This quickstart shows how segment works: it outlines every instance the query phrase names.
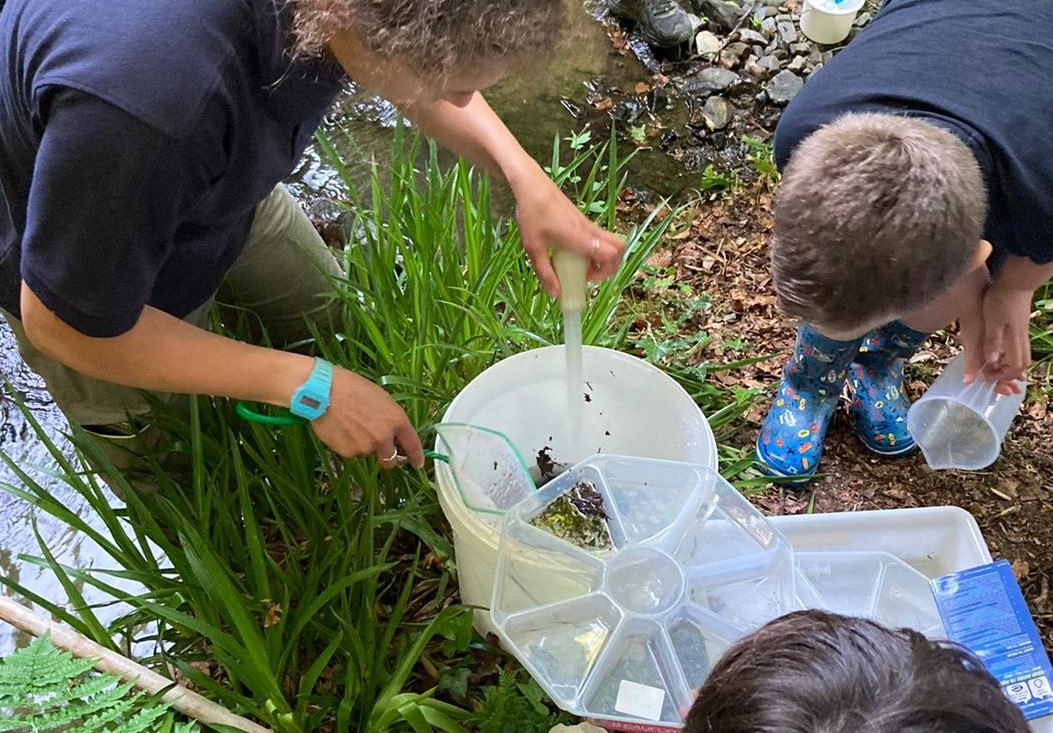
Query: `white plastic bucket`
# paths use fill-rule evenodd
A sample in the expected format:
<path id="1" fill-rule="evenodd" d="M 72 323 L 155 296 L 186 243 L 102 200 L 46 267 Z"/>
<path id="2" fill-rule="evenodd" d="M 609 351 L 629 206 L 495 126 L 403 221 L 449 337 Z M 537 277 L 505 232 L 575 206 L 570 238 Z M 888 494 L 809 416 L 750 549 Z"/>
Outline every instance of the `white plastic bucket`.
<path id="1" fill-rule="evenodd" d="M 816 43 L 830 45 L 839 43 L 847 37 L 858 12 L 866 0 L 804 0 L 800 21 L 800 27 L 803 34 Z"/>
<path id="2" fill-rule="evenodd" d="M 543 448 L 557 462 L 573 464 L 594 453 L 607 453 L 690 462 L 717 468 L 716 442 L 704 415 L 686 391 L 660 369 L 629 354 L 596 347 L 583 347 L 583 373 L 588 400 L 584 402 L 581 433 L 572 440 L 565 382 L 565 349 L 559 345 L 524 352 L 498 362 L 472 380 L 451 403 L 442 420 L 496 429 L 507 436 L 530 466 Z M 464 504 L 448 466 L 438 463 L 435 468 L 439 502 L 452 528 L 462 603 L 486 609 L 490 602 L 500 530 L 499 516 L 476 513 Z M 493 630 L 488 612 L 475 613 L 475 626 L 483 635 Z"/>

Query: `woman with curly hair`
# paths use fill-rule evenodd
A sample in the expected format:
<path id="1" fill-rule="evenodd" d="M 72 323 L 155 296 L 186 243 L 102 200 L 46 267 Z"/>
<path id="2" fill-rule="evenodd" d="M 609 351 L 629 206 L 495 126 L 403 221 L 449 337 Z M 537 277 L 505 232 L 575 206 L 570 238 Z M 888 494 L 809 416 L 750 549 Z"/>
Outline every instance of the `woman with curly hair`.
<path id="1" fill-rule="evenodd" d="M 590 278 L 604 279 L 617 270 L 625 245 L 584 217 L 519 145 L 478 93 L 530 59 L 551 55 L 563 23 L 560 0 L 199 0 L 193 3 L 146 0 L 8 0 L 0 15 L 0 43 L 5 61 L 0 80 L 0 304 L 28 364 L 43 375 L 58 405 L 75 422 L 100 435 L 126 435 L 130 418 L 150 411 L 142 390 L 166 395 L 207 394 L 284 406 L 309 419 L 319 437 L 340 456 L 374 455 L 390 468 L 400 452 L 418 467 L 423 461 L 421 441 L 401 408 L 377 385 L 317 358 L 233 341 L 205 329 L 207 312 L 216 295 L 257 315 L 276 345 L 303 337 L 305 317 L 327 323 L 329 281 L 340 269 L 300 208 L 278 183 L 290 173 L 346 78 L 396 104 L 425 134 L 504 180 L 514 193 L 524 249 L 546 291 L 556 296 L 559 286 L 547 255 L 550 248 L 577 251 L 590 257 Z"/>

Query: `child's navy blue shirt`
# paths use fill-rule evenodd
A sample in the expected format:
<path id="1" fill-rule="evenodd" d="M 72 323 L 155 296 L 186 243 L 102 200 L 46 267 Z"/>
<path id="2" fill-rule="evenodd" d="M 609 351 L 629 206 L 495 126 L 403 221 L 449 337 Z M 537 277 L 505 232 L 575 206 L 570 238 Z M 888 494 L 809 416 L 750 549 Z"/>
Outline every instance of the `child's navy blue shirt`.
<path id="1" fill-rule="evenodd" d="M 337 91 L 344 74 L 333 61 L 292 62 L 288 53 L 288 11 L 279 0 L 7 0 L 0 22 L 0 306 L 18 316 L 21 280 L 66 323 L 88 336 L 117 336 L 133 326 L 144 306 L 151 305 L 181 318 L 211 296 L 244 245 L 255 206 L 292 170 Z"/>
<path id="2" fill-rule="evenodd" d="M 775 135 L 775 155 L 780 168 L 786 165 L 794 147 L 811 132 L 847 112 L 887 112 L 918 117 L 943 126 L 964 141 L 978 158 L 988 190 L 989 210 L 984 234 L 999 253 L 1025 256 L 1038 263 L 1053 261 L 1053 3 L 1048 0 L 889 0 L 870 24 L 826 65 L 814 73 L 781 116 Z"/>

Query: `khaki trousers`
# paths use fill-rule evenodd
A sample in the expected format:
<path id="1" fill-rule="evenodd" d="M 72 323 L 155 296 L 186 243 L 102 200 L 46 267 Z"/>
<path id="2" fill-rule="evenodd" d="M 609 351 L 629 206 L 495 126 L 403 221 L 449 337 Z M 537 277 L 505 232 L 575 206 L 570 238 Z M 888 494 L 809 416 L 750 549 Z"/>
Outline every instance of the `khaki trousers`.
<path id="1" fill-rule="evenodd" d="M 310 322 L 325 333 L 332 327 L 338 308 L 331 295 L 331 280 L 343 277 L 339 264 L 295 199 L 280 185 L 257 208 L 244 249 L 230 270 L 217 293 L 183 319 L 201 328 L 209 327 L 215 305 L 224 324 L 242 318 L 257 339 L 266 335 L 273 345 L 294 347 L 310 338 Z M 43 378 L 56 404 L 70 420 L 102 438 L 100 446 L 119 468 L 127 465 L 129 455 L 158 440 L 148 427 L 132 427 L 129 419 L 149 414 L 152 405 L 143 391 L 84 376 L 43 354 L 30 343 L 20 322 L 9 313 L 2 312 L 14 334 L 23 360 Z M 152 396 L 178 411 L 188 411 L 188 396 L 156 393 Z"/>

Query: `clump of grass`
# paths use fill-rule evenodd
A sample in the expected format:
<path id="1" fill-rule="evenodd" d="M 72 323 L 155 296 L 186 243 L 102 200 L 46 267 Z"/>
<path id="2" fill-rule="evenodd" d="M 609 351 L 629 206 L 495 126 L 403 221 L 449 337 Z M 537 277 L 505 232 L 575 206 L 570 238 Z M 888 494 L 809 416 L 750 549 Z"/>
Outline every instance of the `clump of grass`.
<path id="1" fill-rule="evenodd" d="M 1031 373 L 1034 380 L 1047 395 L 1053 395 L 1053 281 L 1049 281 L 1036 291 L 1032 308 L 1038 313 L 1032 319 L 1030 326 L 1031 346 L 1034 363 Z"/>
<path id="2" fill-rule="evenodd" d="M 119 637 L 156 641 L 157 663 L 170 666 L 213 699 L 288 733 L 307 731 L 465 730 L 477 708 L 498 702 L 456 682 L 471 663 L 471 611 L 455 604 L 451 542 L 428 474 L 411 470 L 379 472 L 371 459 L 338 461 L 303 427 L 271 428 L 240 422 L 227 402 L 197 398 L 189 422 L 162 415 L 157 422 L 170 439 L 144 461 L 158 492 L 144 496 L 118 474 L 113 487 L 125 500 L 116 507 L 95 475 L 61 453 L 27 414 L 58 465 L 57 478 L 86 499 L 103 521 L 102 531 L 70 512 L 31 470 L 4 458 L 22 483 L 4 487 L 94 539 L 113 560 L 113 567 L 82 570 L 61 567 L 43 544 L 39 563 L 50 567 L 66 588 L 72 610 L 27 596 L 95 641 L 114 648 Z M 375 169 L 367 192 L 349 185 L 354 233 L 343 252 L 348 277 L 333 286 L 344 313 L 338 334 L 317 334 L 320 352 L 386 387 L 420 427 L 433 423 L 464 384 L 495 361 L 518 351 L 559 340 L 559 309 L 540 290 L 525 260 L 514 224 L 492 218 L 489 183 L 463 163 L 442 168 L 435 149 L 398 131 L 386 179 Z M 612 229 L 626 162 L 613 147 L 578 137 L 555 145 L 548 171 L 578 200 L 580 207 Z M 618 346 L 632 324 L 617 312 L 620 297 L 671 221 L 653 214 L 627 234 L 628 252 L 622 272 L 593 290 L 583 329 L 584 343 Z M 100 623 L 80 591 L 85 584 L 103 590 L 132 609 L 111 626 Z M 707 412 L 729 417 L 701 371 L 685 377 L 685 384 Z M 72 439 L 84 457 L 113 474 L 105 456 L 77 430 Z M 184 458 L 186 475 L 168 474 L 162 454 Z M 130 592 L 117 580 L 141 584 L 143 592 Z M 18 593 L 28 592 L 10 580 L 0 580 Z M 503 683 L 502 696 L 520 688 Z"/>
<path id="3" fill-rule="evenodd" d="M 740 186 L 740 180 L 738 173 L 734 170 L 719 170 L 714 164 L 710 163 L 704 167 L 699 180 L 699 190 L 704 194 L 731 194 Z"/>

